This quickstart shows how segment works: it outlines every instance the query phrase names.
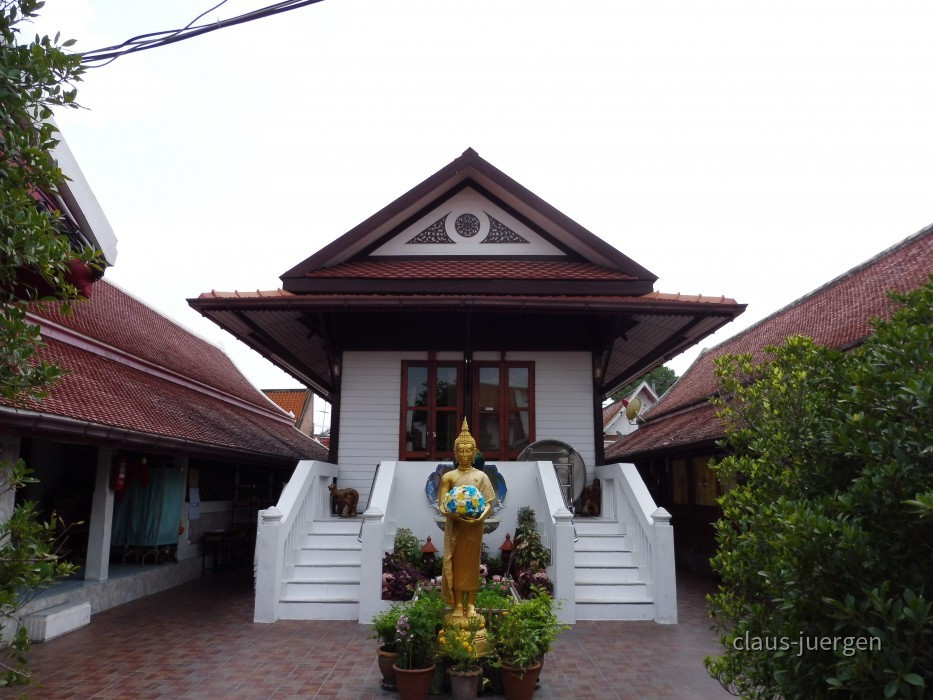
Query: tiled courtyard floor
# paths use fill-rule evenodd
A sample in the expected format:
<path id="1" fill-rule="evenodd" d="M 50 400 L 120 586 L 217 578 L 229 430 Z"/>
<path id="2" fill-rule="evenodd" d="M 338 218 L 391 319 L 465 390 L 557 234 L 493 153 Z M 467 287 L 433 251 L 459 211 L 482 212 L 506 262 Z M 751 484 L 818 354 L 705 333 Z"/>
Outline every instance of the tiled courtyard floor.
<path id="1" fill-rule="evenodd" d="M 369 629 L 354 622 L 280 622 L 270 625 L 253 624 L 250 579 L 240 575 L 215 575 L 94 615 L 90 626 L 44 644 L 35 645 L 31 654 L 32 669 L 41 686 L 25 691 L 30 698 L 331 698 L 354 699 L 398 697 L 380 688 L 374 641 L 368 637 Z M 561 636 L 547 658 L 535 699 L 694 698 L 732 698 L 706 674 L 701 660 L 718 649 L 706 617 L 703 597 L 711 583 L 681 575 L 679 582 L 679 625 L 660 625 L 649 622 L 579 622 Z"/>

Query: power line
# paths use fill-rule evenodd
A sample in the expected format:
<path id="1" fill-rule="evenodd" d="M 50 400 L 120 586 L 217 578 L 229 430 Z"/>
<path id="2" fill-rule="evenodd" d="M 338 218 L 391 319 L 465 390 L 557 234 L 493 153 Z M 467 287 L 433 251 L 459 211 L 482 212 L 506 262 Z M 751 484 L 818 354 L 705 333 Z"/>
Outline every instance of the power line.
<path id="1" fill-rule="evenodd" d="M 201 13 L 182 28 L 142 34 L 131 38 L 119 44 L 81 53 L 83 63 L 89 67 L 100 67 L 128 54 L 160 47 L 175 43 L 221 29 L 272 16 L 320 2 L 323 0 L 283 0 L 274 4 L 227 19 L 200 25 L 194 23 L 223 5 L 229 0 L 221 0 L 219 3 Z"/>

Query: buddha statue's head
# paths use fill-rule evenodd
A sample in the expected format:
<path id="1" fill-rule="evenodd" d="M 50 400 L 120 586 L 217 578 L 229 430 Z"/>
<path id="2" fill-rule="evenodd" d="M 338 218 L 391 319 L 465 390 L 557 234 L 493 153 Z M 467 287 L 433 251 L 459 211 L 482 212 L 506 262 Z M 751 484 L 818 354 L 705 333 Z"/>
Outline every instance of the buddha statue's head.
<path id="1" fill-rule="evenodd" d="M 472 463 L 477 451 L 476 443 L 469 431 L 467 420 L 464 417 L 461 432 L 454 442 L 454 452 L 458 467 L 464 470 L 472 468 Z"/>

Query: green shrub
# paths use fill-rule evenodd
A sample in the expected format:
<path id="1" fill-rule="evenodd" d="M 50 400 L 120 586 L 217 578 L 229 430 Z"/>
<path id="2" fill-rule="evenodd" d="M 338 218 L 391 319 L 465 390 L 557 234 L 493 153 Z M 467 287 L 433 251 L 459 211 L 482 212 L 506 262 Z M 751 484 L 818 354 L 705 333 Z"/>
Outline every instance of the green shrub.
<path id="1" fill-rule="evenodd" d="M 720 500 L 724 516 L 717 524 L 718 551 L 711 563 L 722 578 L 718 592 L 710 597 L 714 622 L 721 635 L 723 655 L 706 661 L 709 672 L 734 693 L 753 698 L 924 697 L 933 677 L 933 618 L 930 614 L 930 585 L 933 580 L 933 518 L 926 517 L 933 489 L 933 416 L 930 409 L 933 381 L 933 283 L 897 299 L 903 305 L 888 322 L 875 322 L 874 331 L 861 346 L 847 353 L 823 348 L 802 337 L 790 338 L 783 347 L 769 349 L 773 361 L 758 366 L 747 356 L 723 358 L 718 368 L 723 398 L 718 400 L 732 454 L 715 467 L 722 482 L 733 485 Z M 845 639 L 879 640 L 882 648 L 851 649 Z M 842 639 L 826 649 L 820 639 Z M 756 649 L 745 648 L 749 639 L 760 639 Z"/>

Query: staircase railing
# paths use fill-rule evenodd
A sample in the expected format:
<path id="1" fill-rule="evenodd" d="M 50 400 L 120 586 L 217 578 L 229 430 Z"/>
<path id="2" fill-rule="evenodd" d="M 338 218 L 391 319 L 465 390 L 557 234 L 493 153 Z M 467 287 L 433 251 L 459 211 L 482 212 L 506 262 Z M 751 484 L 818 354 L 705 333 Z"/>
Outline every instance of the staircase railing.
<path id="1" fill-rule="evenodd" d="M 538 461 L 538 481 L 541 491 L 541 496 L 546 505 L 548 516 L 545 520 L 544 544 L 550 547 L 552 557 L 551 576 L 554 583 L 554 598 L 561 603 L 557 613 L 560 621 L 567 624 L 576 622 L 575 609 L 575 573 L 574 569 L 575 557 L 574 547 L 575 529 L 573 523 L 573 514 L 566 506 L 562 489 L 551 461 Z"/>
<path id="2" fill-rule="evenodd" d="M 285 487 L 276 505 L 260 512 L 257 532 L 254 622 L 274 623 L 278 618 L 278 607 L 284 582 L 300 548 L 300 538 L 307 534 L 308 523 L 330 513 L 327 485 L 340 471 L 336 465 L 315 461 L 302 461 L 297 465 L 291 478 Z"/>
<path id="3" fill-rule="evenodd" d="M 387 525 L 387 517 L 390 513 L 390 505 L 395 482 L 397 461 L 384 461 L 379 464 L 375 473 L 366 511 L 362 515 L 363 521 L 360 534 L 362 545 L 362 553 L 359 610 L 359 623 L 368 624 L 374 615 L 385 607 L 382 598 L 382 564 Z"/>
<path id="4" fill-rule="evenodd" d="M 596 467 L 596 475 L 602 484 L 602 514 L 624 523 L 627 538 L 632 548 L 633 563 L 639 567 L 644 580 L 648 583 L 648 591 L 654 602 L 654 620 L 660 623 L 677 623 L 676 582 L 674 560 L 673 532 L 670 513 L 663 508 L 657 508 L 634 464 L 615 464 Z"/>

